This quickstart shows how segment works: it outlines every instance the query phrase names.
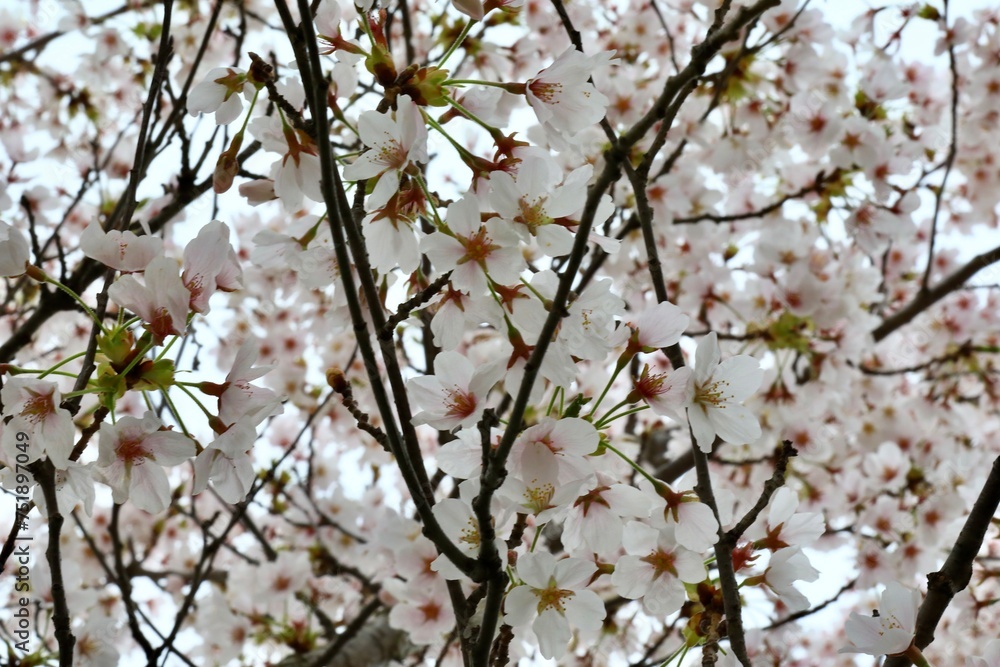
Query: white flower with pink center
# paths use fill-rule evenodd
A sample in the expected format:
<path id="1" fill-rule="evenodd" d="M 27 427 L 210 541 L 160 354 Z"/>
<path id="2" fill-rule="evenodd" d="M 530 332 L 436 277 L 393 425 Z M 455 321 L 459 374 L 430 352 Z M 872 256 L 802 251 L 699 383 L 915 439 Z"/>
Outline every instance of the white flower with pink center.
<path id="1" fill-rule="evenodd" d="M 721 356 L 715 331 L 711 333 L 700 341 L 697 349 L 692 394 L 688 415 L 697 444 L 703 452 L 710 452 L 716 435 L 726 442 L 743 445 L 754 441 L 761 436 L 760 425 L 755 415 L 741 403 L 752 395 L 759 387 L 763 378 L 763 372 L 758 361 L 749 355 L 734 356 L 720 363 Z"/>
<path id="2" fill-rule="evenodd" d="M 190 309 L 199 313 L 209 313 L 209 299 L 216 290 L 231 292 L 242 287 L 242 271 L 234 250 L 229 242 L 229 227 L 220 221 L 215 220 L 202 227 L 196 238 L 187 245 L 184 252 L 184 269 L 182 275 L 182 281 L 190 293 Z"/>
<path id="3" fill-rule="evenodd" d="M 808 558 L 799 547 L 789 547 L 774 552 L 762 579 L 762 583 L 778 596 L 790 612 L 802 611 L 809 608 L 809 600 L 792 585 L 799 580 L 809 582 L 816 581 L 820 574 L 811 564 Z"/>
<path id="4" fill-rule="evenodd" d="M 707 551 L 718 541 L 719 524 L 713 511 L 709 506 L 701 502 L 694 491 L 675 492 L 668 484 L 658 481 L 653 491 L 656 495 L 653 513 L 661 513 L 666 525 L 675 526 L 675 536 L 679 545 L 699 553 Z M 640 480 L 639 485 L 647 492 L 650 488 L 646 480 Z"/>
<path id="5" fill-rule="evenodd" d="M 61 396 L 56 384 L 43 380 L 15 377 L 6 381 L 0 394 L 3 405 L 3 415 L 12 417 L 2 430 L 2 447 L 9 461 L 25 462 L 17 458 L 17 454 L 28 454 L 28 463 L 38 459 L 45 453 L 56 468 L 66 469 L 73 446 L 74 429 L 72 418 L 68 411 L 60 407 Z M 17 435 L 26 433 L 26 437 Z"/>
<path id="6" fill-rule="evenodd" d="M 126 416 L 120 418 L 114 426 L 102 422 L 100 429 L 100 449 L 96 472 L 101 480 L 112 488 L 114 503 L 122 503 L 130 499 L 137 508 L 154 514 L 162 511 L 168 506 L 170 498 L 170 485 L 163 467 L 178 465 L 196 454 L 196 448 L 192 440 L 182 434 L 163 429 L 162 424 L 153 412 L 147 412 L 142 420 Z"/>
<path id="7" fill-rule="evenodd" d="M 215 113 L 216 124 L 222 125 L 230 123 L 239 116 L 243 109 L 241 95 L 249 101 L 252 100 L 255 88 L 247 79 L 247 74 L 239 68 L 227 67 L 219 67 L 211 70 L 203 81 L 192 88 L 188 96 L 187 105 L 189 113 L 194 116 L 204 113 Z"/>
<path id="8" fill-rule="evenodd" d="M 427 424 L 439 430 L 449 430 L 459 427 L 470 427 L 477 423 L 483 413 L 486 396 L 502 375 L 502 368 L 495 364 L 489 364 L 476 368 L 468 358 L 456 352 L 442 352 L 435 358 L 434 365 L 435 374 L 411 379 L 407 383 L 408 392 L 420 410 L 413 418 L 413 424 Z"/>
<path id="9" fill-rule="evenodd" d="M 851 645 L 840 649 L 840 653 L 863 653 L 875 656 L 897 654 L 906 651 L 912 642 L 914 637 L 917 613 L 921 600 L 920 592 L 896 582 L 890 582 L 882 595 L 877 616 L 863 616 L 857 613 L 852 613 L 845 626 L 845 632 Z"/>
<path id="10" fill-rule="evenodd" d="M 504 606 L 506 623 L 514 627 L 530 625 L 538 640 L 541 655 L 549 659 L 557 659 L 562 657 L 572 636 L 571 625 L 584 630 L 595 631 L 600 628 L 607 612 L 599 596 L 585 587 L 598 568 L 592 561 L 576 558 L 569 558 L 558 561 L 546 551 L 521 555 L 517 563 L 517 576 L 524 583 L 509 591 Z"/>
<path id="11" fill-rule="evenodd" d="M 153 335 L 156 342 L 161 342 L 167 335 L 182 335 L 186 329 L 186 321 L 191 295 L 178 274 L 178 267 L 175 261 L 164 256 L 159 256 L 150 262 L 143 275 L 146 284 L 141 283 L 132 275 L 121 276 L 109 289 L 108 294 L 112 301 L 136 314 L 146 323 L 146 327 Z"/>
<path id="12" fill-rule="evenodd" d="M 506 285 L 518 283 L 525 264 L 519 245 L 518 237 L 509 224 L 496 217 L 482 223 L 478 198 L 470 194 L 448 207 L 446 217 L 447 231 L 438 231 L 424 238 L 422 242 L 422 248 L 439 272 L 452 271 L 451 282 L 454 287 L 475 297 L 486 293 L 488 288 L 488 278 L 499 284 Z"/>
<path id="13" fill-rule="evenodd" d="M 358 130 L 361 140 L 369 149 L 344 169 L 344 179 L 355 181 L 381 177 L 366 202 L 366 210 L 376 210 L 386 205 L 399 188 L 401 173 L 412 163 L 426 163 L 428 159 L 427 148 L 427 128 L 420 110 L 408 96 L 397 97 L 397 109 L 394 117 L 373 110 L 362 113 L 358 122 Z"/>
<path id="14" fill-rule="evenodd" d="M 701 555 L 678 544 L 673 526 L 661 524 L 659 529 L 637 521 L 630 521 L 624 528 L 622 542 L 627 554 L 618 559 L 612 578 L 612 583 L 620 596 L 631 599 L 642 599 L 644 607 L 649 613 L 662 617 L 679 610 L 687 597 L 682 583 L 699 583 L 706 578 L 706 569 Z"/>
<path id="15" fill-rule="evenodd" d="M 535 478 L 557 480 L 562 484 L 589 476 L 592 472 L 592 466 L 586 457 L 597 450 L 600 438 L 592 423 L 579 418 L 554 419 L 545 416 L 538 423 L 522 432 L 513 445 L 509 459 L 511 473 L 523 480 Z"/>
<path id="16" fill-rule="evenodd" d="M 598 472 L 572 500 L 565 519 L 562 541 L 568 553 L 611 555 L 622 545 L 623 517 L 647 517 L 651 506 L 648 496 L 632 485 L 615 483 L 611 477 Z"/>
<path id="17" fill-rule="evenodd" d="M 542 70 L 526 84 L 526 96 L 539 121 L 561 131 L 574 134 L 600 121 L 604 116 L 610 100 L 596 89 L 589 79 L 593 73 L 611 62 L 614 52 L 606 51 L 588 57 L 572 46 L 565 51 L 548 67 Z"/>
<path id="18" fill-rule="evenodd" d="M 454 628 L 455 618 L 447 588 L 440 579 L 433 580 L 429 586 L 426 581 L 409 585 L 397 579 L 388 579 L 383 584 L 385 592 L 398 599 L 389 612 L 389 625 L 394 628 L 405 631 L 409 640 L 418 645 L 432 644 L 441 641 L 442 637 Z"/>

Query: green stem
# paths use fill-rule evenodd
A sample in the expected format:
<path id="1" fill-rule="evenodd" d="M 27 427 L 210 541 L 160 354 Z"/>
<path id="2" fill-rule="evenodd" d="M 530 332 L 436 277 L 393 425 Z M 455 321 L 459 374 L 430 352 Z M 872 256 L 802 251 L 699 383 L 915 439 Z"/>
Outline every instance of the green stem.
<path id="1" fill-rule="evenodd" d="M 448 79 L 442 84 L 443 86 L 464 85 L 479 85 L 507 89 L 508 84 L 488 81 L 467 79 Z"/>
<path id="2" fill-rule="evenodd" d="M 546 416 L 550 416 L 556 400 L 559 396 L 560 391 L 563 391 L 562 387 L 556 387 L 554 391 L 550 401 L 546 412 Z"/>
<path id="3" fill-rule="evenodd" d="M 98 326 L 102 333 L 108 333 L 103 324 L 94 312 L 82 299 L 78 294 L 71 289 L 54 278 L 46 274 L 45 278 L 47 282 L 55 286 L 74 299 L 78 304 Z"/>
<path id="4" fill-rule="evenodd" d="M 177 386 L 193 400 L 208 418 L 215 417 L 200 401 L 197 397 L 187 386 L 197 386 L 198 383 L 175 382 L 175 386 Z"/>
<path id="5" fill-rule="evenodd" d="M 536 526 L 536 531 L 534 536 L 530 547 L 529 552 L 534 552 L 539 538 L 544 528 L 547 524 L 542 523 L 540 526 Z"/>
<path id="6" fill-rule="evenodd" d="M 68 399 L 89 394 L 97 393 L 101 393 L 105 390 L 102 388 L 90 388 L 81 390 L 67 393 L 62 395 L 63 400 Z"/>
<path id="7" fill-rule="evenodd" d="M 602 391 L 593 407 L 588 414 L 588 418 L 593 416 L 610 389 L 621 370 L 622 370 L 623 366 L 617 364 L 615 370 Z M 613 413 L 614 408 L 612 410 Z"/>
<path id="8" fill-rule="evenodd" d="M 462 44 L 469 33 L 472 27 L 477 21 L 470 19 L 466 23 L 458 37 L 454 40 L 447 50 L 442 56 L 438 64 L 439 68 L 443 68 L 446 62 L 458 47 Z"/>
<path id="9" fill-rule="evenodd" d="M 455 100 L 445 95 L 445 101 L 454 107 L 463 115 L 479 125 L 492 134 L 500 131 L 498 129 L 490 125 Z"/>
<path id="10" fill-rule="evenodd" d="M 595 428 L 598 424 L 602 423 L 618 409 L 626 405 L 630 404 L 627 398 L 621 401 L 613 406 L 603 417 L 595 422 Z M 588 417 L 593 415 L 594 411 L 591 412 Z M 603 392 L 601 398 L 603 398 L 604 394 Z M 596 411 L 596 405 L 595 408 Z"/>
<path id="11" fill-rule="evenodd" d="M 918 648 L 912 643 L 909 648 L 903 653 L 916 667 L 931 667 L 929 663 Z"/>
<path id="12" fill-rule="evenodd" d="M 607 426 L 612 422 L 620 418 L 650 409 L 648 405 L 643 406 L 638 407 L 613 415 L 607 415 L 595 425 L 595 428 L 603 428 Z"/>
<path id="13" fill-rule="evenodd" d="M 444 223 L 440 216 L 434 203 L 426 183 L 421 174 L 415 174 L 411 177 L 418 185 L 424 194 L 434 218 L 436 227 L 440 229 L 440 228 L 444 227 Z"/>
<path id="14" fill-rule="evenodd" d="M 8 366 L 8 371 L 11 375 L 24 374 L 39 374 L 38 379 L 43 379 L 46 375 L 53 374 L 73 377 L 77 377 L 77 374 L 66 372 L 58 372 L 57 369 L 66 364 L 86 354 L 86 352 L 79 352 L 64 359 L 47 370 L 30 369 L 13 366 Z"/>
<path id="15" fill-rule="evenodd" d="M 129 364 L 119 375 L 121 377 L 125 377 L 140 361 L 144 359 L 146 355 L 154 346 L 150 343 L 140 353 L 135 356 Z"/>
<path id="16" fill-rule="evenodd" d="M 164 347 L 160 354 L 156 358 L 156 362 L 162 359 L 178 339 L 178 336 L 174 336 Z"/>
<path id="17" fill-rule="evenodd" d="M 161 388 L 161 393 L 163 396 L 165 401 L 168 405 L 174 417 L 177 421 L 185 436 L 191 437 L 189 432 L 184 423 L 180 412 L 178 411 L 170 398 L 167 390 Z"/>
<path id="18" fill-rule="evenodd" d="M 609 443 L 604 443 L 603 446 L 617 455 L 621 458 L 640 474 L 648 480 L 654 485 L 658 484 L 657 480 L 631 459 Z"/>
<path id="19" fill-rule="evenodd" d="M 445 137 L 458 152 L 467 158 L 473 159 L 477 158 L 473 154 L 460 144 L 453 138 L 447 132 L 437 121 L 428 115 L 424 114 L 427 123 Z"/>

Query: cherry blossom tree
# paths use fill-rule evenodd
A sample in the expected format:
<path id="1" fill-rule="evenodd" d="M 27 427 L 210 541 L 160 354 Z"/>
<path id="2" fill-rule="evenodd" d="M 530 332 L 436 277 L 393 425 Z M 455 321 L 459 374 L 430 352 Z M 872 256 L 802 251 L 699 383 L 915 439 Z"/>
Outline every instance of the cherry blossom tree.
<path id="1" fill-rule="evenodd" d="M 356 665 L 861 665 L 1000 665 L 1000 383 L 1000 207 L 1000 12 L 942 0 L 874 6 L 851 19 L 806 0 L 208 0 L 40 0 L 0 8 L 0 273 L 4 278 L 0 327 L 0 488 L 4 665 L 265 665 L 329 667 Z"/>

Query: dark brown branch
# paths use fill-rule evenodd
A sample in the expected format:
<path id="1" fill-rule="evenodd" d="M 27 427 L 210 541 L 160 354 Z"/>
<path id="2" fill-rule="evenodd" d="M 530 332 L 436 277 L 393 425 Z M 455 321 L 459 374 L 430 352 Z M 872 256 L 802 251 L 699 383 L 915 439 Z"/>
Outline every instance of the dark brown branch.
<path id="1" fill-rule="evenodd" d="M 767 506 L 772 496 L 780 487 L 784 485 L 789 459 L 797 455 L 797 452 L 790 441 L 786 440 L 782 443 L 781 449 L 778 453 L 774 473 L 765 484 L 760 496 L 755 504 L 736 525 L 725 534 L 734 545 L 744 533 L 754 522 L 760 514 Z"/>
<path id="2" fill-rule="evenodd" d="M 56 493 L 55 469 L 52 463 L 46 459 L 33 467 L 36 480 L 43 492 L 48 512 L 48 544 L 46 552 L 46 559 L 49 565 L 51 576 L 51 592 L 53 600 L 53 620 L 56 640 L 59 648 L 59 667 L 71 667 L 73 663 L 73 651 L 76 640 L 71 629 L 71 624 L 62 569 L 61 543 L 61 533 L 64 522 L 64 518 L 60 510 Z"/>
<path id="3" fill-rule="evenodd" d="M 781 209 L 785 203 L 798 199 L 806 195 L 821 190 L 826 183 L 835 179 L 839 173 L 835 172 L 828 176 L 821 170 L 812 183 L 793 193 L 784 196 L 772 203 L 760 209 L 740 214 L 720 215 L 708 214 L 674 219 L 672 224 L 692 224 L 704 221 L 709 221 L 717 223 L 724 223 L 758 219 Z"/>
<path id="4" fill-rule="evenodd" d="M 838 601 L 841 596 L 846 592 L 853 589 L 857 582 L 856 578 L 847 583 L 831 598 L 811 608 L 796 612 L 782 618 L 763 628 L 764 631 L 771 630 L 799 620 L 816 613 L 824 609 L 830 605 Z"/>
<path id="5" fill-rule="evenodd" d="M 932 288 L 919 292 L 915 298 L 907 305 L 886 319 L 872 331 L 872 336 L 877 343 L 899 328 L 907 324 L 932 305 L 954 291 L 960 288 L 973 276 L 981 270 L 995 263 L 1000 261 L 1000 246 L 975 257 L 966 264 L 944 279 Z"/>
<path id="6" fill-rule="evenodd" d="M 973 563 L 982 545 L 987 531 L 1000 504 L 1000 457 L 994 460 L 990 474 L 941 570 L 928 575 L 928 592 L 918 612 L 914 642 L 918 649 L 923 649 L 934 641 L 934 630 L 954 596 L 968 586 L 973 572 Z M 911 664 L 910 658 L 898 655 L 888 657 L 883 667 L 904 667 Z"/>

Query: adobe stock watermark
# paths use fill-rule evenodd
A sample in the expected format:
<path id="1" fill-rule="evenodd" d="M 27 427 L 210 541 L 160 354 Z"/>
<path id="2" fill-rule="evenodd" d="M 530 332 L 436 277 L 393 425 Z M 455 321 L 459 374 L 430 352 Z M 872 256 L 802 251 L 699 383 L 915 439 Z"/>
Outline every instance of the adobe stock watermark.
<path id="1" fill-rule="evenodd" d="M 16 507 L 15 521 L 19 524 L 14 550 L 10 557 L 14 579 L 14 591 L 18 594 L 11 622 L 10 633 L 15 639 L 14 648 L 26 654 L 30 652 L 28 644 L 31 633 L 31 615 L 29 607 L 31 601 L 28 596 L 31 590 L 30 566 L 31 558 L 31 544 L 33 537 L 27 534 L 29 527 L 28 516 L 30 504 L 29 494 L 32 477 L 25 467 L 30 461 L 28 451 L 30 444 L 30 435 L 20 430 L 16 435 L 15 499 Z"/>

